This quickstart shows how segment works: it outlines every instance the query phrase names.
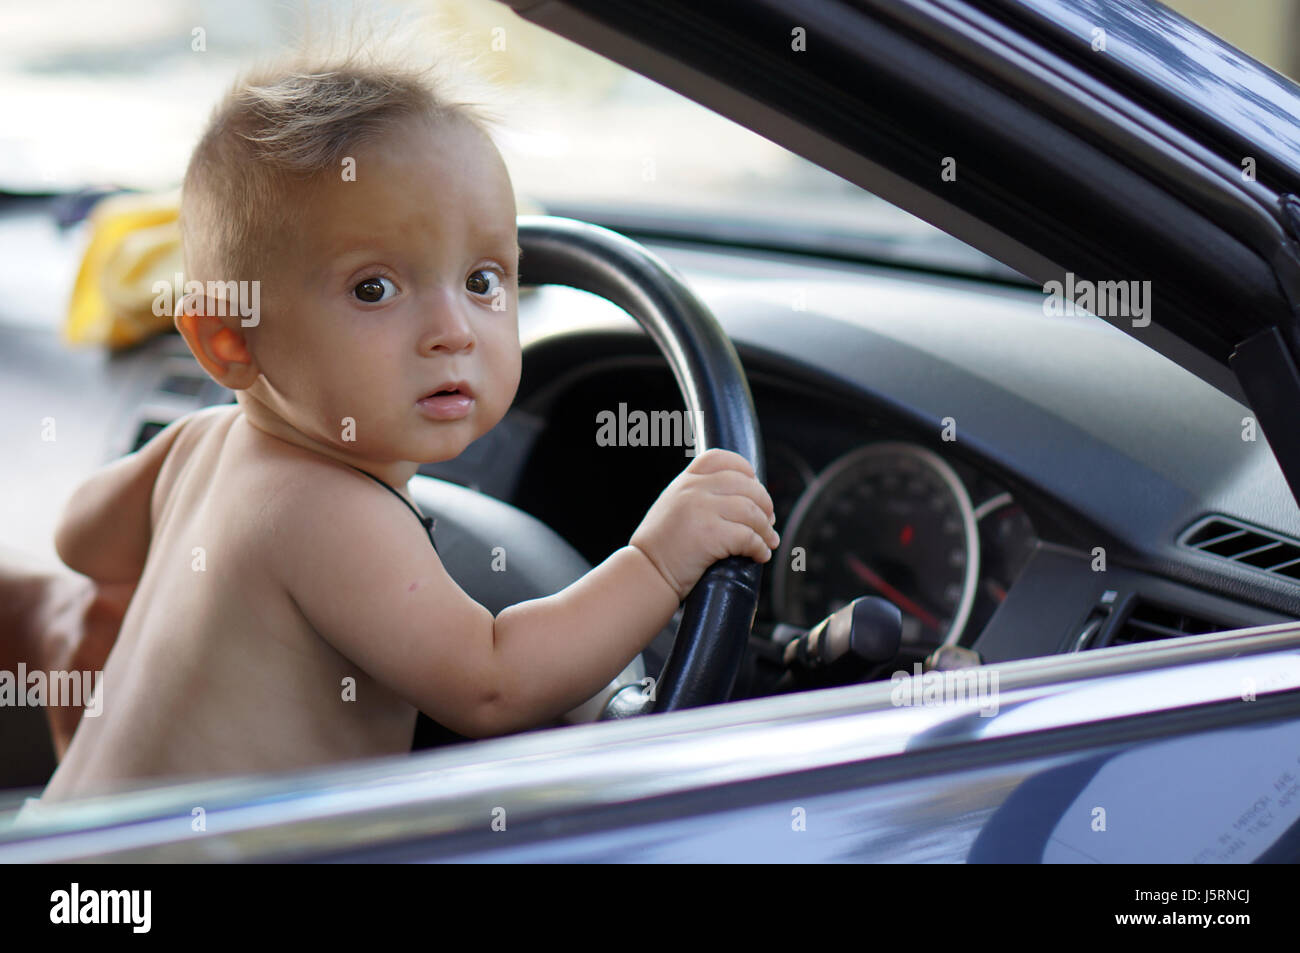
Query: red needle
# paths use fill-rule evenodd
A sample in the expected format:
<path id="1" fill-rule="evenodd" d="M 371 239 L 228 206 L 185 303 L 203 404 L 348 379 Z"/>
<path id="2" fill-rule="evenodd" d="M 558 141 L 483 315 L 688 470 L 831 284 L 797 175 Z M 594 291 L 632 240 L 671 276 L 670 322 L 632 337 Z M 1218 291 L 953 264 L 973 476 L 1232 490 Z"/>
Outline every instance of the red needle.
<path id="1" fill-rule="evenodd" d="M 864 581 L 898 606 L 938 633 L 940 629 L 939 621 L 930 613 L 888 583 L 853 554 L 848 553 L 846 559 L 849 568 Z"/>

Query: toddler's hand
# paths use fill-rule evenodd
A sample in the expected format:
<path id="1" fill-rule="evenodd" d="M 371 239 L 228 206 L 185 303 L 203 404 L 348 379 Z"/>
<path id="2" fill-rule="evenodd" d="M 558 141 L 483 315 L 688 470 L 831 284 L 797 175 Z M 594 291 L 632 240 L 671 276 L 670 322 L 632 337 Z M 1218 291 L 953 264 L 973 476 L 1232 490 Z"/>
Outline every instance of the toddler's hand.
<path id="1" fill-rule="evenodd" d="M 723 449 L 710 449 L 694 459 L 664 490 L 633 535 L 629 544 L 643 551 L 682 600 L 712 564 L 731 555 L 747 556 L 759 562 L 767 562 L 780 540 L 774 529 L 774 503 L 743 456 Z"/>

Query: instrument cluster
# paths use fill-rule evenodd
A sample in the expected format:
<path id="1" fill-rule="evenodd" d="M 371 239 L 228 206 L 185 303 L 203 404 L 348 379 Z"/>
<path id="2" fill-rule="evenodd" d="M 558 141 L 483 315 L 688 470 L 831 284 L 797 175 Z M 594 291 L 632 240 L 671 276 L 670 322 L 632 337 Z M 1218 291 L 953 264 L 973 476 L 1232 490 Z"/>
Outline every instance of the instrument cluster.
<path id="1" fill-rule="evenodd" d="M 879 595 L 898 606 L 903 615 L 903 646 L 919 652 L 944 644 L 969 644 L 1000 605 L 1038 541 L 1029 516 L 1008 491 L 965 463 L 949 459 L 928 448 L 905 440 L 883 440 L 856 447 L 817 470 L 787 442 L 772 442 L 767 449 L 767 485 L 776 509 L 782 544 L 772 564 L 770 614 L 772 620 L 807 628 L 861 595 Z"/>

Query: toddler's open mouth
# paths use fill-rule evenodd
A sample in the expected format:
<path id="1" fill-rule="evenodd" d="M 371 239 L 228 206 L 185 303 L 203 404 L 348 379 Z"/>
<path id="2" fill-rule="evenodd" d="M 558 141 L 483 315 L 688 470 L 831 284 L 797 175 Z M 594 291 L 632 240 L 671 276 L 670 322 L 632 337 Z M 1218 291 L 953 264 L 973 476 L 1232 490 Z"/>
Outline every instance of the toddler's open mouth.
<path id="1" fill-rule="evenodd" d="M 474 396 L 466 381 L 453 381 L 440 385 L 416 403 L 429 418 L 440 420 L 450 420 L 462 418 L 468 413 L 474 402 Z"/>

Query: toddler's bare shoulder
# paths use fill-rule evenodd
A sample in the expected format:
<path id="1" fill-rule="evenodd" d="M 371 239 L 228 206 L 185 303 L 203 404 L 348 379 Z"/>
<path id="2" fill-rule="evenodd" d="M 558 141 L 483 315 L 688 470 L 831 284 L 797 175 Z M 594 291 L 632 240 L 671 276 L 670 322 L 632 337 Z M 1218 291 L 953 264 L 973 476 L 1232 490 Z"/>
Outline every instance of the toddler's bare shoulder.
<path id="1" fill-rule="evenodd" d="M 150 510 L 151 526 L 157 527 L 161 510 L 169 496 L 178 476 L 201 449 L 211 444 L 210 436 L 213 432 L 228 433 L 230 426 L 242 411 L 237 404 L 222 404 L 203 408 L 178 418 L 153 437 L 138 453 L 143 458 L 152 454 L 155 467 Z"/>
<path id="2" fill-rule="evenodd" d="M 201 447 L 208 443 L 209 435 L 216 433 L 227 434 L 233 421 L 242 411 L 237 404 L 223 404 L 206 407 L 180 417 L 153 438 L 151 442 L 161 442 L 167 436 L 166 454 L 172 466 L 187 460 Z"/>
<path id="3" fill-rule="evenodd" d="M 367 477 L 335 461 L 313 459 L 294 453 L 268 460 L 260 469 L 259 494 L 265 502 L 261 518 L 279 542 L 315 546 L 344 529 L 354 532 L 382 523 L 411 519 L 392 498 Z M 361 546 L 369 534 L 354 541 Z"/>
<path id="4" fill-rule="evenodd" d="M 365 475 L 329 461 L 284 469 L 284 480 L 267 517 L 256 529 L 270 558 L 258 560 L 295 599 L 309 618 L 319 619 L 334 611 L 333 601 L 342 595 L 384 589 L 401 582 L 389 595 L 406 595 L 444 573 L 425 532 L 407 508 Z"/>

